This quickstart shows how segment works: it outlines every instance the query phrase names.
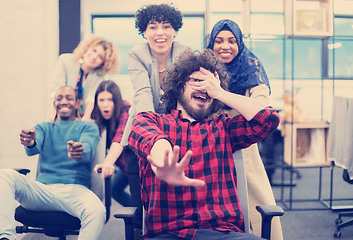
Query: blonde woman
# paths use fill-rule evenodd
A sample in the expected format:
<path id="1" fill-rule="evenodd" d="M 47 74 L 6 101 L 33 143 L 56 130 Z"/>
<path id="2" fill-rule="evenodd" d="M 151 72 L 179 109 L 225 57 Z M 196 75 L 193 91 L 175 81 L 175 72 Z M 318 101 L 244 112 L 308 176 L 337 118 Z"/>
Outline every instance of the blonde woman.
<path id="1" fill-rule="evenodd" d="M 85 40 L 81 41 L 72 53 L 65 53 L 60 55 L 57 62 L 54 72 L 53 80 L 50 92 L 50 98 L 52 99 L 59 87 L 66 85 L 75 88 L 78 98 L 81 102 L 81 106 L 79 112 L 83 120 L 89 120 L 94 104 L 94 97 L 97 87 L 103 80 L 104 75 L 108 73 L 116 73 L 118 66 L 118 55 L 116 46 L 112 43 L 100 37 L 92 35 L 91 37 Z M 54 107 L 51 107 L 50 115 L 51 119 L 54 119 L 56 113 Z"/>

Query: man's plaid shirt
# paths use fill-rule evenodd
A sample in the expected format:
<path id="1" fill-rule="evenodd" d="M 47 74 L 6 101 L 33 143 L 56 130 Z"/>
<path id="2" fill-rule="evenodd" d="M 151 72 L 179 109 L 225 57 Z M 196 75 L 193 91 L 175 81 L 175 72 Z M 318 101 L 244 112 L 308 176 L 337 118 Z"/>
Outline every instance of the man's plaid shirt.
<path id="1" fill-rule="evenodd" d="M 243 232 L 244 228 L 243 218 L 237 195 L 237 180 L 232 153 L 236 151 L 247 147 L 269 135 L 279 125 L 279 117 L 274 108 L 268 107 L 258 112 L 251 121 L 247 121 L 242 115 L 231 118 L 224 114 L 209 120 L 191 122 L 183 118 L 181 111 L 174 110 L 171 114 L 163 115 L 152 112 L 139 113 L 134 121 L 129 139 L 129 146 L 139 157 L 140 173 L 142 188 L 142 198 L 146 212 L 146 232 L 145 237 L 150 237 L 164 233 L 170 233 L 186 239 L 193 239 L 198 228 L 205 229 L 212 229 L 222 231 L 234 231 Z M 207 184 L 203 187 L 177 187 L 169 185 L 157 178 L 152 170 L 150 165 L 146 158 L 154 144 L 158 139 L 167 139 L 171 144 L 180 146 L 180 160 L 188 150 L 192 150 L 193 154 L 189 164 L 185 169 L 185 175 L 190 178 L 203 180 Z"/>

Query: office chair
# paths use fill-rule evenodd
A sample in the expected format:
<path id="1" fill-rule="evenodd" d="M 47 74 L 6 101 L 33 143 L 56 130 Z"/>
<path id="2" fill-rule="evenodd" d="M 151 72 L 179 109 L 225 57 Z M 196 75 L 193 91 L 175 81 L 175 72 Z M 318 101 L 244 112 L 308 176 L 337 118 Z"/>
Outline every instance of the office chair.
<path id="1" fill-rule="evenodd" d="M 65 212 L 55 211 L 34 211 L 28 210 L 21 206 L 18 206 L 15 211 L 15 220 L 23 224 L 16 227 L 16 233 L 20 234 L 25 233 L 42 233 L 48 236 L 52 237 L 56 237 L 60 240 L 66 240 L 66 235 L 78 235 L 81 227 L 80 220 L 77 218 L 72 216 Z M 106 223 L 110 217 L 111 197 L 110 177 L 104 179 L 104 187 L 105 197 L 104 197 L 106 212 Z M 27 169 L 15 169 L 20 173 L 26 175 L 31 171 Z"/>
<path id="2" fill-rule="evenodd" d="M 237 190 L 240 203 L 244 219 L 245 233 L 251 233 L 250 221 L 248 205 L 248 196 L 246 180 L 245 165 L 244 166 L 242 150 L 234 152 L 233 156 L 236 168 L 238 186 Z M 281 207 L 274 205 L 264 205 L 262 206 L 257 206 L 256 209 L 261 215 L 262 219 L 261 237 L 269 240 L 271 235 L 271 225 L 273 217 L 277 216 L 281 216 L 285 213 Z M 136 211 L 135 207 L 126 207 L 118 213 L 114 214 L 114 218 L 120 218 L 124 220 L 125 228 L 125 240 L 134 240 L 134 232 L 133 219 L 135 215 Z"/>
<path id="3" fill-rule="evenodd" d="M 353 225 L 353 216 L 353 212 L 351 211 L 347 212 L 343 212 L 339 213 L 337 219 L 335 220 L 336 226 L 336 230 L 334 233 L 334 237 L 337 238 L 341 238 L 341 233 L 340 229 L 344 228 L 345 227 Z M 345 168 L 343 171 L 343 172 L 342 176 L 344 180 L 350 184 L 353 184 L 353 180 L 350 180 L 348 172 Z M 342 217 L 352 217 L 352 218 L 349 219 L 345 221 L 342 220 Z"/>

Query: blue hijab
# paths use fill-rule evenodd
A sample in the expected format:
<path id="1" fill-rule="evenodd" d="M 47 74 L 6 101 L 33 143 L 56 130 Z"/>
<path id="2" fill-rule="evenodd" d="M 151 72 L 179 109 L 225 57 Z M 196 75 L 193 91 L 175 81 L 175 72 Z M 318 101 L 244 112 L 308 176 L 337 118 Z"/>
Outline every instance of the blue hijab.
<path id="1" fill-rule="evenodd" d="M 261 84 L 266 84 L 269 88 L 269 94 L 270 92 L 270 86 L 268 78 L 266 73 L 260 61 L 245 45 L 242 38 L 242 33 L 238 25 L 234 21 L 226 19 L 227 20 L 221 20 L 215 24 L 212 30 L 209 41 L 208 48 L 213 50 L 214 43 L 216 37 L 220 31 L 225 30 L 231 31 L 234 35 L 236 39 L 238 45 L 239 51 L 236 57 L 230 62 L 225 64 L 227 71 L 229 75 L 229 82 L 228 87 L 230 92 L 238 94 L 245 95 L 246 90 Z"/>

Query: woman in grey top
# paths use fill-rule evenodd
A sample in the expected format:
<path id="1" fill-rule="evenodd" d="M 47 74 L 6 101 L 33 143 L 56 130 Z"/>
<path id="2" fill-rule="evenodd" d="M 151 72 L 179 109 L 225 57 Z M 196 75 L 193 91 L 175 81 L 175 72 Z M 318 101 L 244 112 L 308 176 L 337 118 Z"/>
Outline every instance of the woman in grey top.
<path id="1" fill-rule="evenodd" d="M 182 16 L 181 12 L 170 5 L 165 4 L 145 5 L 136 12 L 135 26 L 140 33 L 148 41 L 135 47 L 129 52 L 129 68 L 131 81 L 135 92 L 132 106 L 129 112 L 129 117 L 121 143 L 127 146 L 127 140 L 131 130 L 131 125 L 137 113 L 142 112 L 151 111 L 163 113 L 163 107 L 160 101 L 162 94 L 161 84 L 166 74 L 166 69 L 171 66 L 177 56 L 189 48 L 179 43 L 174 41 L 174 39 L 178 31 L 182 26 Z M 134 205 L 138 206 L 138 213 L 134 223 L 136 230 L 136 234 L 139 235 L 142 227 L 142 206 L 139 179 L 139 170 L 136 155 L 126 147 L 126 161 L 127 171 L 132 197 L 135 201 Z"/>

